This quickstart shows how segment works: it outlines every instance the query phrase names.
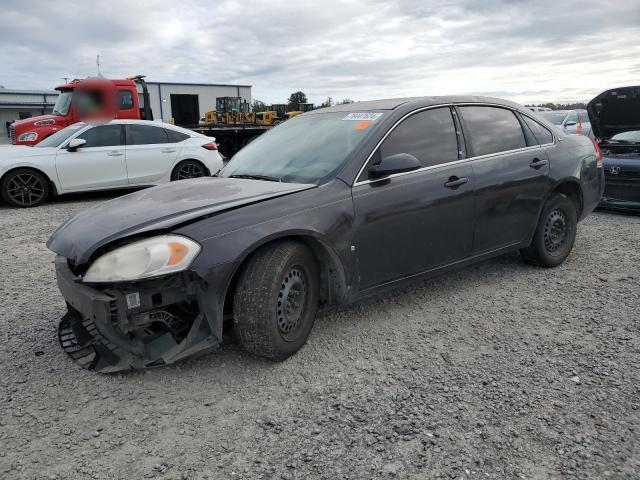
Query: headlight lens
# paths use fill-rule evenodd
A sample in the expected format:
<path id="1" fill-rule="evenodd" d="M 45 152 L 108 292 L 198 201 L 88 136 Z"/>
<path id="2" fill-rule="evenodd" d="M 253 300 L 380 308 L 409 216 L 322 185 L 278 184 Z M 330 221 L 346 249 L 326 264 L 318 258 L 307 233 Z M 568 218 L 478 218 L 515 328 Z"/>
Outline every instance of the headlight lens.
<path id="1" fill-rule="evenodd" d="M 19 141 L 23 141 L 27 142 L 29 141 L 33 141 L 37 139 L 38 135 L 36 132 L 26 132 L 28 133 L 21 134 L 19 137 Z"/>
<path id="2" fill-rule="evenodd" d="M 163 235 L 135 242 L 107 253 L 97 259 L 89 268 L 83 280 L 90 283 L 128 281 L 143 279 L 185 270 L 201 250 L 199 244 L 185 237 L 176 235 Z"/>

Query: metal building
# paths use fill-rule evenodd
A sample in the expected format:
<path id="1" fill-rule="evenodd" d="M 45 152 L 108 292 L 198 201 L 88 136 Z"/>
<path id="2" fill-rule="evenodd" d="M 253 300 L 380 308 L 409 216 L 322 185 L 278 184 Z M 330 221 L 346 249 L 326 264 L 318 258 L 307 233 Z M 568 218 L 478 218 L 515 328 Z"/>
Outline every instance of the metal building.
<path id="1" fill-rule="evenodd" d="M 216 97 L 240 97 L 242 102 L 251 103 L 251 85 L 205 84 L 161 82 L 147 82 L 153 115 L 156 120 L 170 121 L 172 119 L 176 125 L 196 125 L 206 112 L 216 109 Z"/>
<path id="2" fill-rule="evenodd" d="M 42 90 L 18 90 L 14 89 L 0 88 L 0 127 L 2 128 L 0 137 L 4 140 L 8 138 L 7 129 L 7 122 L 12 123 L 13 121 L 41 115 L 51 113 L 53 107 L 58 94 L 56 91 Z"/>

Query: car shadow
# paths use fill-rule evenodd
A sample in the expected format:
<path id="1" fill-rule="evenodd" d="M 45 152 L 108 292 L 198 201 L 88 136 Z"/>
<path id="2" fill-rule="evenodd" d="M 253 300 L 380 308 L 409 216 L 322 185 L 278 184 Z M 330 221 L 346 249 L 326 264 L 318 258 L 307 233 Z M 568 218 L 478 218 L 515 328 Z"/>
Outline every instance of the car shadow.
<path id="1" fill-rule="evenodd" d="M 86 192 L 71 193 L 53 197 L 48 200 L 42 206 L 59 204 L 60 205 L 76 202 L 106 201 L 138 191 L 146 187 L 134 187 L 114 190 L 105 190 Z M 0 202 L 0 211 L 5 210 L 20 210 L 20 208 L 13 207 L 1 201 Z M 32 207 L 36 209 L 41 207 Z"/>

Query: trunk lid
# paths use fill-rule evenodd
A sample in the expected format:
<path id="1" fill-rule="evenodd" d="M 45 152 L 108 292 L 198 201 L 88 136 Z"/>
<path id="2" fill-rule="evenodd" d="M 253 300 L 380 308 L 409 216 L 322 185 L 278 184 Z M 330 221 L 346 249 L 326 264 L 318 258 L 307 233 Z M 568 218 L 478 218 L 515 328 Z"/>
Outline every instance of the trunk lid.
<path id="1" fill-rule="evenodd" d="M 600 139 L 608 139 L 616 134 L 632 130 L 640 130 L 640 86 L 629 86 L 608 90 L 597 96 L 588 103 L 587 110 L 593 131 L 594 135 Z"/>
<path id="2" fill-rule="evenodd" d="M 77 214 L 56 230 L 47 243 L 47 247 L 54 252 L 65 257 L 77 265 L 85 263 L 97 249 L 117 239 L 153 230 L 165 230 L 213 214 L 296 192 L 316 187 L 310 184 L 283 183 L 257 180 L 210 177 L 185 180 L 143 190 L 102 203 Z"/>

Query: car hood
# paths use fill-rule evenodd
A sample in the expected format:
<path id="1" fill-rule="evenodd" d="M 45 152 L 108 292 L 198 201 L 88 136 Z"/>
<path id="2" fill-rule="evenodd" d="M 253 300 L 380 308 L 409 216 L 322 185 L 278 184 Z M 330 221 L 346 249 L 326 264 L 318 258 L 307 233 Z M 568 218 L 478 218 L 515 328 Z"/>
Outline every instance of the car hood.
<path id="1" fill-rule="evenodd" d="M 0 167 L 3 162 L 34 157 L 55 155 L 57 149 L 53 147 L 36 147 L 21 145 L 7 145 L 0 149 Z"/>
<path id="2" fill-rule="evenodd" d="M 640 130 L 640 86 L 629 86 L 608 90 L 597 96 L 588 103 L 587 108 L 588 114 L 592 127 L 594 135 L 601 139 L 608 139 L 616 134 L 632 130 Z"/>
<path id="3" fill-rule="evenodd" d="M 282 183 L 256 180 L 212 177 L 189 179 L 143 190 L 102 203 L 76 215 L 64 224 L 49 238 L 47 245 L 50 250 L 69 259 L 75 264 L 85 264 L 94 252 L 105 245 L 119 239 L 150 231 L 163 231 L 213 214 L 296 192 L 317 187 L 311 184 Z"/>

